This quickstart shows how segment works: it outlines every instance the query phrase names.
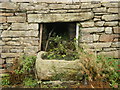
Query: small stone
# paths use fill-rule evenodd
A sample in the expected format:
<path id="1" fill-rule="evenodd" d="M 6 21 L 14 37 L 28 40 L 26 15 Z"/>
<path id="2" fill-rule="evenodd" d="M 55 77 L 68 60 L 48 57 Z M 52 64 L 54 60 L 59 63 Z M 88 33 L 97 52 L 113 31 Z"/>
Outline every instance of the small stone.
<path id="1" fill-rule="evenodd" d="M 118 20 L 118 14 L 113 14 L 111 15 L 103 15 L 102 18 L 103 20 L 108 21 Z"/>
<path id="2" fill-rule="evenodd" d="M 105 22 L 106 21 L 97 21 L 99 22 L 95 22 L 95 26 L 103 26 Z"/>
<path id="3" fill-rule="evenodd" d="M 103 2 L 102 5 L 106 7 L 113 7 L 116 8 L 114 7 L 118 8 L 119 3 L 118 2 L 114 3 L 110 2 Z"/>
<path id="4" fill-rule="evenodd" d="M 0 23 L 6 23 L 7 22 L 7 18 L 5 17 L 0 17 Z"/>
<path id="5" fill-rule="evenodd" d="M 81 28 L 81 33 L 88 33 L 99 32 L 103 32 L 104 31 L 104 27 L 95 27 L 91 28 Z"/>
<path id="6" fill-rule="evenodd" d="M 90 35 L 89 34 L 81 36 L 81 38 L 80 42 L 93 42 L 93 35 Z"/>
<path id="7" fill-rule="evenodd" d="M 7 22 L 26 22 L 26 17 L 19 16 L 16 16 L 12 17 L 7 17 Z"/>
<path id="8" fill-rule="evenodd" d="M 118 47 L 119 49 L 120 45 L 120 42 L 113 42 L 111 46 L 112 47 Z"/>
<path id="9" fill-rule="evenodd" d="M 93 39 L 94 41 L 98 41 L 99 39 L 99 35 L 95 34 L 93 34 Z"/>
<path id="10" fill-rule="evenodd" d="M 23 53 L 1 53 L 1 57 L 4 58 L 8 58 L 15 57 L 23 55 Z"/>
<path id="11" fill-rule="evenodd" d="M 109 8 L 108 11 L 110 13 L 118 13 L 118 11 L 120 8 Z"/>
<path id="12" fill-rule="evenodd" d="M 95 4 L 90 3 L 86 2 L 88 3 L 83 3 L 81 4 L 81 8 L 92 8 L 101 7 L 101 3 L 97 3 Z"/>
<path id="13" fill-rule="evenodd" d="M 120 34 L 120 27 L 113 27 L 113 31 L 116 35 L 116 33 L 119 34 Z"/>
<path id="14" fill-rule="evenodd" d="M 89 22 L 91 21 L 87 22 L 85 22 L 81 23 L 82 27 L 93 27 L 94 26 L 94 22 L 93 21 Z"/>
<path id="15" fill-rule="evenodd" d="M 105 27 L 105 33 L 110 34 L 112 34 L 112 27 Z"/>
<path id="16" fill-rule="evenodd" d="M 114 21 L 110 22 L 105 22 L 104 26 L 117 26 L 118 25 L 118 21 Z"/>
<path id="17" fill-rule="evenodd" d="M 106 12 L 107 11 L 106 7 L 102 7 L 98 8 L 93 8 L 93 12 L 101 12 L 99 13 Z"/>

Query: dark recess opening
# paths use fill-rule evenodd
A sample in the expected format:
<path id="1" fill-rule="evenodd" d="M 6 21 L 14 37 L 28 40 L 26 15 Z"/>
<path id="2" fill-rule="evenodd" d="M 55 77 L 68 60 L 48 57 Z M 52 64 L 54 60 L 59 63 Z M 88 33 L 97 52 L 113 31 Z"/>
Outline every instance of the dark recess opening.
<path id="1" fill-rule="evenodd" d="M 57 36 L 57 35 L 65 38 L 69 40 L 73 40 L 75 38 L 76 32 L 76 23 L 74 22 L 58 22 L 56 23 L 44 23 L 43 26 L 42 39 L 41 50 L 44 51 L 45 51 L 45 49 L 46 43 L 50 35 L 51 38 L 52 37 Z"/>

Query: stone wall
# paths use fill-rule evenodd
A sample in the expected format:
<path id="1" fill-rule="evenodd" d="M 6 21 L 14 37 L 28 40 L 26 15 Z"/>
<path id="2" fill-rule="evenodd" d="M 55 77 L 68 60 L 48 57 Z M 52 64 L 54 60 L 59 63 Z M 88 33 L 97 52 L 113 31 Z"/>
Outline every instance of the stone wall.
<path id="1" fill-rule="evenodd" d="M 90 50 L 98 52 L 100 54 L 105 54 L 111 56 L 115 56 L 113 57 L 118 58 L 120 57 L 119 53 L 120 49 L 120 35 L 119 37 L 120 31 L 120 21 L 119 23 L 120 17 L 119 18 L 120 11 L 119 13 L 120 3 L 118 2 L 98 2 L 94 1 L 90 2 L 80 2 L 79 0 L 75 0 L 75 2 L 72 1 L 74 0 L 70 0 L 73 2 L 62 2 L 66 0 L 60 0 L 58 3 L 57 1 L 53 2 L 53 0 L 44 0 L 47 1 L 41 0 L 0 0 L 0 52 L 0 66 L 1 68 L 3 64 L 7 64 L 9 67 L 11 62 L 12 63 L 13 58 L 20 56 L 24 54 L 34 54 L 34 55 L 38 52 L 39 48 L 39 39 L 40 41 L 39 34 L 39 23 L 54 22 L 74 22 L 74 21 L 78 22 L 80 31 L 81 38 L 79 41 L 82 46 L 85 42 L 87 45 L 87 47 L 90 47 Z"/>

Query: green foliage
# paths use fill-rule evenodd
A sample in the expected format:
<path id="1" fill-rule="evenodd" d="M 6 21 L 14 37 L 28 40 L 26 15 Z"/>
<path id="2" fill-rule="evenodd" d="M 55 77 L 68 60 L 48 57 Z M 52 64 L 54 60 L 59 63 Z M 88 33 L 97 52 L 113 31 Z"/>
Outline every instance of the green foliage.
<path id="1" fill-rule="evenodd" d="M 78 59 L 78 53 L 77 53 L 74 41 L 70 41 L 60 36 L 55 36 L 57 37 L 50 37 L 49 41 L 49 45 L 48 52 L 43 55 L 42 58 L 45 59 L 58 59 L 58 60 L 62 59 L 69 60 L 73 60 Z"/>
<path id="2" fill-rule="evenodd" d="M 108 57 L 101 55 L 99 55 L 95 56 L 95 54 L 90 52 L 84 52 L 84 50 L 79 50 L 80 58 L 80 62 L 81 62 L 83 66 L 82 65 L 82 70 L 84 73 L 82 74 L 86 74 L 88 78 L 88 80 L 95 81 L 93 80 L 100 81 L 104 81 L 109 82 L 112 87 L 116 86 L 114 85 L 118 86 L 120 83 L 119 84 L 120 78 L 119 76 L 120 72 L 118 72 L 118 63 L 119 59 L 116 59 Z"/>
<path id="3" fill-rule="evenodd" d="M 2 80 L 1 85 L 3 86 L 10 85 L 10 83 L 9 78 L 11 77 L 3 77 Z"/>
<path id="4" fill-rule="evenodd" d="M 38 85 L 37 80 L 36 80 L 31 77 L 25 77 L 24 81 L 23 82 L 24 86 L 28 88 L 34 88 Z"/>

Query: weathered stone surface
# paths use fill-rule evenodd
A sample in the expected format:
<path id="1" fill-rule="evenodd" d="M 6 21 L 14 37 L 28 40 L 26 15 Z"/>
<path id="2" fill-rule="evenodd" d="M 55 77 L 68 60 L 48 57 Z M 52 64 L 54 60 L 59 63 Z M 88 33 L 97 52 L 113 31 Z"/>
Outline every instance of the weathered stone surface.
<path id="1" fill-rule="evenodd" d="M 120 42 L 113 42 L 111 46 L 112 47 L 120 47 Z"/>
<path id="2" fill-rule="evenodd" d="M 113 27 L 113 32 L 116 33 L 120 34 L 120 27 Z"/>
<path id="3" fill-rule="evenodd" d="M 112 14 L 110 15 L 103 15 L 102 18 L 103 20 L 108 21 L 118 20 L 119 16 L 118 18 L 118 14 Z"/>
<path id="4" fill-rule="evenodd" d="M 8 58 L 12 57 L 16 57 L 24 54 L 22 53 L 1 53 L 1 57 L 3 58 L 7 58 L 8 56 Z"/>
<path id="5" fill-rule="evenodd" d="M 60 22 L 65 21 L 63 22 L 74 21 L 81 21 L 88 20 L 93 18 L 93 13 L 91 12 L 86 12 L 84 13 L 74 13 L 60 14 L 28 14 L 28 22 L 40 22 L 38 23 L 45 22 Z"/>
<path id="6" fill-rule="evenodd" d="M 38 77 L 40 80 L 50 80 L 50 78 L 54 75 L 62 73 L 67 73 L 65 72 L 69 73 L 71 71 L 76 71 L 81 68 L 81 62 L 80 64 L 78 60 L 72 61 L 58 60 L 43 60 L 41 57 L 41 53 L 42 52 L 38 53 L 35 65 Z"/>
<path id="7" fill-rule="evenodd" d="M 120 4 L 116 2 L 116 3 L 104 2 L 101 4 L 106 7 L 114 7 L 115 8 L 116 6 L 116 9 L 119 5 Z"/>
<path id="8" fill-rule="evenodd" d="M 110 34 L 112 34 L 113 30 L 112 32 L 112 27 L 105 27 L 105 33 Z"/>
<path id="9" fill-rule="evenodd" d="M 19 46 L 20 44 L 20 42 L 10 41 L 6 42 L 6 45 L 12 45 Z"/>
<path id="10" fill-rule="evenodd" d="M 93 3 L 82 3 L 81 6 L 81 8 L 92 8 L 101 7 L 101 3 L 91 4 Z"/>
<path id="11" fill-rule="evenodd" d="M 23 53 L 23 49 L 11 49 L 10 52 L 13 53 Z"/>
<path id="12" fill-rule="evenodd" d="M 34 3 L 36 4 L 30 3 L 21 3 L 20 6 L 20 10 L 38 10 L 36 11 L 40 10 L 44 10 L 48 9 L 48 4 L 46 3 L 40 3 L 38 4 Z"/>
<path id="13" fill-rule="evenodd" d="M 106 52 L 100 52 L 99 54 L 105 55 L 109 57 L 120 58 L 120 53 L 119 55 L 120 50 L 114 50 L 116 51 Z"/>
<path id="14" fill-rule="evenodd" d="M 109 7 L 108 12 L 113 13 L 119 13 L 120 8 L 110 8 Z"/>
<path id="15" fill-rule="evenodd" d="M 99 42 L 95 43 L 87 43 L 86 45 L 84 44 L 79 44 L 82 46 L 86 48 L 86 47 L 92 49 L 102 49 L 104 47 L 110 47 L 111 46 L 111 42 Z"/>
<path id="16" fill-rule="evenodd" d="M 105 48 L 102 50 L 106 51 L 110 51 L 117 50 L 117 48 Z"/>
<path id="17" fill-rule="evenodd" d="M 29 31 L 3 31 L 2 35 L 0 36 L 3 37 L 19 37 L 24 36 L 22 37 L 27 36 L 32 36 L 37 37 L 38 35 L 38 31 L 36 30 L 33 31 L 33 30 Z"/>
<path id="18" fill-rule="evenodd" d="M 0 23 L 4 23 L 8 21 L 7 20 L 6 17 L 0 17 Z"/>
<path id="19" fill-rule="evenodd" d="M 26 28 L 34 30 L 38 30 L 39 26 L 39 24 L 37 22 L 36 24 L 35 23 L 31 24 L 28 24 L 28 27 Z"/>
<path id="20" fill-rule="evenodd" d="M 98 41 L 99 39 L 99 35 L 95 34 L 93 34 L 93 39 L 94 41 Z"/>
<path id="21" fill-rule="evenodd" d="M 11 28 L 12 26 L 12 30 L 28 30 L 28 23 L 12 23 Z"/>
<path id="22" fill-rule="evenodd" d="M 0 16 L 13 16 L 13 13 L 0 13 Z"/>
<path id="23" fill-rule="evenodd" d="M 4 43 L 1 39 L 0 42 L 0 47 L 3 45 L 5 45 L 5 41 Z"/>
<path id="24" fill-rule="evenodd" d="M 105 22 L 106 21 L 97 21 L 96 23 L 95 21 L 95 26 L 103 26 Z"/>
<path id="25" fill-rule="evenodd" d="M 103 32 L 104 31 L 104 27 L 94 27 L 92 28 L 81 28 L 81 32 L 85 33 L 89 33 L 98 32 Z"/>
<path id="26" fill-rule="evenodd" d="M 114 21 L 110 22 L 105 22 L 104 26 L 117 26 L 118 25 L 118 21 Z"/>
<path id="27" fill-rule="evenodd" d="M 80 42 L 93 42 L 93 35 L 86 34 L 86 35 L 81 36 Z"/>
<path id="28" fill-rule="evenodd" d="M 15 3 L 3 2 L 5 3 L 0 3 L 0 8 L 9 9 L 14 9 L 14 10 L 19 8 L 19 5 Z"/>
<path id="29" fill-rule="evenodd" d="M 94 22 L 92 21 L 88 21 L 90 22 L 85 22 L 81 23 L 82 27 L 93 27 L 94 26 Z"/>
<path id="30" fill-rule="evenodd" d="M 93 8 L 93 12 L 101 12 L 99 13 L 106 12 L 107 11 L 106 7 L 102 7 L 98 8 Z"/>
<path id="31" fill-rule="evenodd" d="M 118 37 L 120 36 L 115 34 L 109 35 L 104 34 L 100 36 L 100 41 L 108 42 L 112 42 L 114 38 Z"/>
<path id="32" fill-rule="evenodd" d="M 21 22 L 26 22 L 26 17 L 19 16 L 15 16 L 13 17 L 7 17 L 7 22 L 18 22 L 16 23 Z"/>

